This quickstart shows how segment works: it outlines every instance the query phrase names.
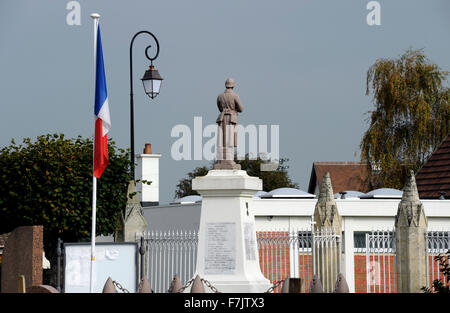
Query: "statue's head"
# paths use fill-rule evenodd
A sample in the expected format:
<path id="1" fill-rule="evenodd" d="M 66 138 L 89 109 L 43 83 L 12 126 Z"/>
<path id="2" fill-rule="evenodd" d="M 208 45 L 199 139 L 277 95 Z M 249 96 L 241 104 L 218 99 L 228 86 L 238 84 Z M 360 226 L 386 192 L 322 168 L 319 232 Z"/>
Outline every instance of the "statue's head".
<path id="1" fill-rule="evenodd" d="M 225 87 L 228 88 L 234 88 L 235 84 L 234 80 L 232 78 L 228 78 L 225 83 Z"/>

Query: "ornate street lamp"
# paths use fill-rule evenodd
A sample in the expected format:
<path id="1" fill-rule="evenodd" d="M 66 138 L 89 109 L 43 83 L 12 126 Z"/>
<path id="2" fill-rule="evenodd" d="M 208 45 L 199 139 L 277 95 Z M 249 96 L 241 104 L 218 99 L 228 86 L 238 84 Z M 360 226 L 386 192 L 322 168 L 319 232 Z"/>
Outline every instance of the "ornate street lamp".
<path id="1" fill-rule="evenodd" d="M 144 88 L 145 92 L 150 98 L 154 99 L 158 95 L 160 91 L 161 83 L 163 79 L 153 65 L 153 61 L 158 57 L 159 53 L 159 44 L 157 39 L 151 32 L 147 31 L 140 31 L 134 35 L 131 41 L 130 46 L 130 142 L 131 140 L 130 147 L 131 150 L 130 155 L 130 159 L 132 163 L 132 176 L 135 181 L 135 173 L 134 158 L 135 154 L 134 143 L 134 111 L 133 88 L 133 81 L 132 50 L 134 41 L 137 36 L 144 33 L 149 35 L 153 38 L 156 43 L 156 53 L 154 57 L 149 56 L 148 52 L 151 47 L 151 45 L 145 49 L 145 54 L 147 58 L 151 61 L 150 67 L 145 73 L 142 79 L 141 78 Z"/>
<path id="2" fill-rule="evenodd" d="M 143 84 L 145 92 L 149 97 L 153 99 L 154 98 L 159 94 L 160 89 L 162 80 L 163 80 L 159 74 L 158 70 L 155 69 L 153 65 L 150 66 L 150 67 L 145 73 L 142 79 Z"/>

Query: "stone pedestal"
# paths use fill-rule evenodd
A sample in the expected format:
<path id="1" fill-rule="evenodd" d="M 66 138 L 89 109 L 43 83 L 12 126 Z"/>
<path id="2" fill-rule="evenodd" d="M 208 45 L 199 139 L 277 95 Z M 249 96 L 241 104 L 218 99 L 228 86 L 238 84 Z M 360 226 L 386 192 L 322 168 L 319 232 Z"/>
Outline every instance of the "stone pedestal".
<path id="1" fill-rule="evenodd" d="M 195 278 L 196 274 L 209 281 L 218 291 L 228 293 L 262 293 L 272 286 L 270 281 L 263 276 L 260 268 L 256 237 L 254 217 L 251 213 L 253 195 L 262 188 L 262 180 L 256 177 L 249 177 L 245 171 L 239 170 L 210 170 L 206 176 L 194 178 L 191 187 L 203 196 L 201 212 L 197 260 Z M 211 292 L 210 288 L 205 288 L 205 292 Z"/>

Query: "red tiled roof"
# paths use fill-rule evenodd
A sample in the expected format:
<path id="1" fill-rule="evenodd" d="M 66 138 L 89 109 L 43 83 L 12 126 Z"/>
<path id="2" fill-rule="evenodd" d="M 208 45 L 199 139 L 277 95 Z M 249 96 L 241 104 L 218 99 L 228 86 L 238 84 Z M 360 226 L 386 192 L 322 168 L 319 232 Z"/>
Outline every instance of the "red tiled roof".
<path id="1" fill-rule="evenodd" d="M 313 194 L 316 185 L 320 187 L 323 177 L 326 172 L 330 173 L 333 192 L 336 193 L 347 190 L 354 190 L 362 192 L 368 192 L 369 188 L 367 184 L 364 184 L 364 180 L 367 174 L 366 166 L 360 162 L 314 162 L 311 174 L 308 192 Z"/>
<path id="2" fill-rule="evenodd" d="M 420 198 L 439 198 L 439 192 L 445 192 L 445 198 L 450 198 L 450 134 L 446 138 L 441 144 L 433 153 L 415 176 Z"/>

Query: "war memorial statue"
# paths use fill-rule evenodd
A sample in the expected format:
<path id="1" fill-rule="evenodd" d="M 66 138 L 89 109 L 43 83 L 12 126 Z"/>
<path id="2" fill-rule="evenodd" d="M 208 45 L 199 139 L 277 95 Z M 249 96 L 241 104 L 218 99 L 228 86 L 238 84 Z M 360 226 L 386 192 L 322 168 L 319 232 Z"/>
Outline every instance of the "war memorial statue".
<path id="1" fill-rule="evenodd" d="M 239 97 L 233 90 L 235 83 L 232 78 L 228 78 L 225 83 L 226 90 L 217 96 L 217 104 L 220 114 L 215 122 L 218 124 L 217 158 L 213 168 L 216 169 L 223 169 L 240 170 L 242 167 L 234 162 L 234 147 L 237 147 L 237 120 L 238 112 L 243 112 L 243 107 Z"/>

